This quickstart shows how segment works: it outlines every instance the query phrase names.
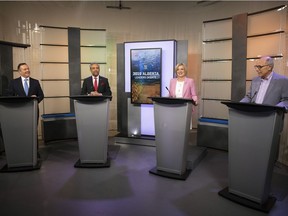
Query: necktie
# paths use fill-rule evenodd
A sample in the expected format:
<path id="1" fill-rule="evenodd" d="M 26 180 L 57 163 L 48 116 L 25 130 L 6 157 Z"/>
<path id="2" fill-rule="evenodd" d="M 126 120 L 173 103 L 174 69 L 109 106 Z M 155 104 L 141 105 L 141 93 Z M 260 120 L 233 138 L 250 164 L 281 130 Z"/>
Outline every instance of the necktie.
<path id="1" fill-rule="evenodd" d="M 27 97 L 28 95 L 29 88 L 28 85 L 28 80 L 26 77 L 24 80 L 24 90 Z"/>
<path id="2" fill-rule="evenodd" d="M 94 80 L 94 90 L 97 91 L 98 89 L 97 81 L 97 77 L 95 77 Z"/>

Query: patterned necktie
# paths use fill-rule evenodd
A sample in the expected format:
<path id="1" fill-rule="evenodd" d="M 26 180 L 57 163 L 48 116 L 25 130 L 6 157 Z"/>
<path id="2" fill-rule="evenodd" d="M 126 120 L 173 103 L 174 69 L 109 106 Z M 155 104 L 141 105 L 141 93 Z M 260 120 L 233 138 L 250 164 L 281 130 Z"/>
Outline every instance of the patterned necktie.
<path id="1" fill-rule="evenodd" d="M 93 78 L 95 79 L 94 82 L 94 90 L 97 91 L 98 89 L 97 81 L 97 77 Z"/>
<path id="2" fill-rule="evenodd" d="M 27 97 L 28 95 L 29 88 L 28 85 L 28 80 L 26 77 L 24 80 L 24 90 Z"/>

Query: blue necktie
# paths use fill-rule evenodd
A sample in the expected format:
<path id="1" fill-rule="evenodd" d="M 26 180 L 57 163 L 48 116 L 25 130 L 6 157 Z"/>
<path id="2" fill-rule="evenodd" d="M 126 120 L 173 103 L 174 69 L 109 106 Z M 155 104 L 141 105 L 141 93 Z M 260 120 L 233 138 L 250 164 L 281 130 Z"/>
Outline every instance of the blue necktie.
<path id="1" fill-rule="evenodd" d="M 27 84 L 28 80 L 27 78 L 25 79 L 24 80 L 24 90 L 26 94 L 27 97 L 28 95 L 29 87 L 28 86 L 28 82 Z"/>

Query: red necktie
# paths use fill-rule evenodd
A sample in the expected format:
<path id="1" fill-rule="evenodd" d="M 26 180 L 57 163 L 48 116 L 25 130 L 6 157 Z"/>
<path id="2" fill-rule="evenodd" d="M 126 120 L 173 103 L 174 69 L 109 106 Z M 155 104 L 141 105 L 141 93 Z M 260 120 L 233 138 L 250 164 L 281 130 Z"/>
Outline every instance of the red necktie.
<path id="1" fill-rule="evenodd" d="M 97 77 L 94 77 L 95 81 L 94 79 L 94 90 L 97 91 L 98 89 L 97 81 Z"/>

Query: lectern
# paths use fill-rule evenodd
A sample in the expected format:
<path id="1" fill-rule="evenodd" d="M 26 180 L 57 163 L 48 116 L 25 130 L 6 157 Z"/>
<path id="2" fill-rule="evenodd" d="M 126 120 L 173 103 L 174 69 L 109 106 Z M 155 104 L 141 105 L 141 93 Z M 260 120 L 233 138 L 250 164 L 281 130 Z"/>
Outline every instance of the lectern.
<path id="1" fill-rule="evenodd" d="M 228 155 L 229 165 L 228 169 L 229 175 L 229 186 L 221 191 L 220 190 L 219 195 L 239 203 L 258 210 L 268 212 L 273 206 L 276 198 L 269 196 L 273 169 L 277 156 L 279 146 L 280 136 L 283 126 L 283 121 L 285 112 L 285 108 L 266 105 L 245 103 L 231 102 L 221 102 L 229 107 L 228 149 L 229 149 Z"/>
<path id="2" fill-rule="evenodd" d="M 110 102 L 112 98 L 111 96 L 87 96 L 82 95 L 80 96 L 72 96 L 69 98 L 74 99 L 74 105 L 75 111 L 77 132 L 79 147 L 80 158 L 73 167 L 80 168 L 91 168 L 110 167 L 110 161 L 108 155 L 108 143 L 109 109 Z"/>
<path id="3" fill-rule="evenodd" d="M 189 139 L 189 135 L 192 111 L 193 100 L 163 97 L 151 97 L 154 105 L 155 138 L 156 148 L 156 152 L 157 166 L 149 171 L 150 173 L 162 176 L 176 179 L 185 180 L 189 175 L 191 171 L 190 169 L 187 169 L 187 150 Z"/>
<path id="4" fill-rule="evenodd" d="M 38 110 L 38 103 L 37 98 L 31 97 L 0 97 L 0 121 L 2 132 L 7 164 L 0 170 L 2 172 L 6 172 L 25 171 L 38 169 L 41 167 L 41 163 L 37 156 L 37 132 Z"/>

